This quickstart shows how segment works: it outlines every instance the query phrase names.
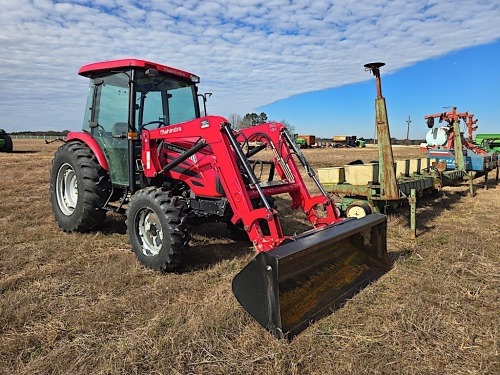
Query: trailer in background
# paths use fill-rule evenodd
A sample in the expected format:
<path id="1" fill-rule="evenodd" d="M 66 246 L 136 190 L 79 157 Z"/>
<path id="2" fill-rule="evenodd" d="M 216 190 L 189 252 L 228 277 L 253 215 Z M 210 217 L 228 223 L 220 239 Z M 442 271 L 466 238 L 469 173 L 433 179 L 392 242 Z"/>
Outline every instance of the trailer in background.
<path id="1" fill-rule="evenodd" d="M 353 135 L 334 135 L 333 138 L 334 143 L 339 147 L 357 147 L 356 140 L 357 142 L 357 136 Z"/>

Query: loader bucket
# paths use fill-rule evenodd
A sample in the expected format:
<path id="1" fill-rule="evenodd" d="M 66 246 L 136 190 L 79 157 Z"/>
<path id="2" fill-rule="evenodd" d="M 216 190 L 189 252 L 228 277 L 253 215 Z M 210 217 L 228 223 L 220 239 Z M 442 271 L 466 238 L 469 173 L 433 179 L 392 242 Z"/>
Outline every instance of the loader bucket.
<path id="1" fill-rule="evenodd" d="M 290 340 L 309 325 L 313 321 L 337 309 L 362 288 L 378 278 L 390 269 L 386 244 L 386 216 L 379 214 L 372 214 L 360 219 L 347 219 L 341 223 L 306 232 L 293 240 L 269 251 L 260 253 L 234 277 L 232 287 L 235 297 L 246 311 L 277 338 L 286 338 Z"/>

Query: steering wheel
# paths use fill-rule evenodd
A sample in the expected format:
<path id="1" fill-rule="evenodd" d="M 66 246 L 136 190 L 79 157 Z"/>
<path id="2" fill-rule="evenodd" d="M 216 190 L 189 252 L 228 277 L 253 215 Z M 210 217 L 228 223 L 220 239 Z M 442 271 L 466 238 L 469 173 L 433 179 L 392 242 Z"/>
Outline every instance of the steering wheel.
<path id="1" fill-rule="evenodd" d="M 149 125 L 154 124 L 158 124 L 157 128 L 161 127 L 162 126 L 168 126 L 168 124 L 167 124 L 163 121 L 151 121 L 149 122 L 148 122 L 142 125 L 141 128 L 142 129 Z"/>

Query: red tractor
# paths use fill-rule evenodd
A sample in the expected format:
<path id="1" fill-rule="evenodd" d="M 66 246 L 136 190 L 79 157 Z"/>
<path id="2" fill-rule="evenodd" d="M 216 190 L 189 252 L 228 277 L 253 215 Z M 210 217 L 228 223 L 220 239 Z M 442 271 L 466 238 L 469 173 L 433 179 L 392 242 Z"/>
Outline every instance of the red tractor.
<path id="1" fill-rule="evenodd" d="M 130 244 L 139 261 L 148 268 L 171 272 L 178 266 L 190 239 L 188 224 L 210 221 L 226 222 L 233 231 L 247 236 L 258 254 L 233 280 L 233 291 L 238 301 L 258 322 L 277 337 L 292 337 L 316 318 L 339 306 L 365 285 L 389 270 L 386 246 L 386 217 L 377 213 L 360 219 L 340 219 L 334 202 L 321 186 L 314 172 L 282 124 L 272 122 L 237 131 L 222 116 L 200 116 L 196 75 L 164 65 L 136 59 L 126 59 L 89 64 L 82 67 L 78 73 L 91 79 L 82 132 L 69 132 L 65 143 L 56 151 L 52 164 L 50 186 L 52 209 L 59 225 L 65 232 L 86 232 L 99 228 L 108 211 L 125 212 Z M 284 234 L 273 196 L 289 193 L 292 208 L 303 210 L 313 229 L 300 234 Z M 302 165 L 321 193 L 313 197 L 308 191 L 298 166 Z M 263 149 L 271 150 L 272 157 L 257 159 Z M 247 147 L 250 143 L 259 145 L 253 148 Z"/>

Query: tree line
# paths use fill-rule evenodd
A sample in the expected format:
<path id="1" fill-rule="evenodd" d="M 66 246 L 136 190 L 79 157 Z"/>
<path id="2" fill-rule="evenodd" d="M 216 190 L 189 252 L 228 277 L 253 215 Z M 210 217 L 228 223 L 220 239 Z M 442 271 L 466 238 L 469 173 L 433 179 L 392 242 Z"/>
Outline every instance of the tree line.
<path id="1" fill-rule="evenodd" d="M 248 113 L 243 117 L 238 114 L 233 113 L 229 115 L 227 119 L 231 123 L 233 128 L 237 130 L 265 123 L 270 121 L 266 113 L 262 112 L 260 114 L 254 113 Z M 11 132 L 10 134 L 14 135 L 25 136 L 41 136 L 60 137 L 64 137 L 71 131 L 67 130 L 61 131 L 29 131 Z M 285 119 L 280 121 L 275 121 L 281 123 L 287 127 L 289 133 L 293 135 L 295 131 L 295 127 L 287 122 Z"/>
<path id="2" fill-rule="evenodd" d="M 237 130 L 269 122 L 275 120 L 269 120 L 267 114 L 263 112 L 259 114 L 255 113 L 248 113 L 243 117 L 238 114 L 233 113 L 229 115 L 227 119 L 231 123 L 233 128 Z M 293 135 L 295 132 L 295 127 L 289 123 L 285 119 L 280 121 L 275 121 L 281 123 L 287 127 L 289 133 Z"/>
<path id="3" fill-rule="evenodd" d="M 69 130 L 65 130 L 61 131 L 30 131 L 10 132 L 9 135 L 25 136 L 29 137 L 31 136 L 35 137 L 37 136 L 58 137 L 64 137 L 71 131 Z"/>
<path id="4" fill-rule="evenodd" d="M 243 117 L 237 114 L 230 114 L 227 119 L 232 125 L 234 129 L 241 129 L 268 122 L 270 121 L 268 118 L 266 113 L 262 112 L 260 114 L 252 113 L 248 113 Z M 30 131 L 10 132 L 9 135 L 32 137 L 40 136 L 53 137 L 65 137 L 71 130 L 64 130 L 62 131 Z M 394 145 L 403 145 L 407 144 L 414 145 L 418 145 L 426 140 L 413 139 L 408 142 L 404 139 L 391 138 L 391 143 Z M 295 127 L 287 122 L 285 119 L 277 122 L 279 122 L 286 126 L 291 135 L 295 134 Z M 365 138 L 361 137 L 357 139 L 363 140 L 368 144 L 377 143 L 371 138 Z M 328 142 L 332 142 L 332 138 L 317 138 L 318 141 Z"/>

